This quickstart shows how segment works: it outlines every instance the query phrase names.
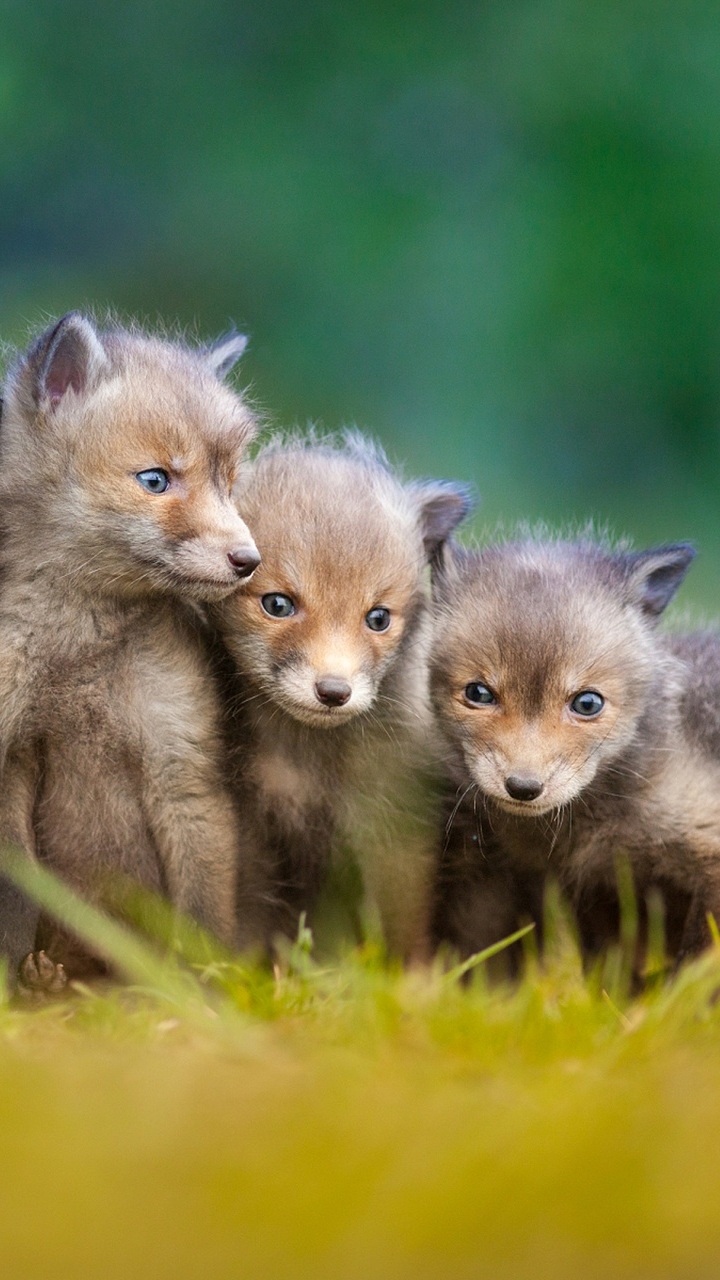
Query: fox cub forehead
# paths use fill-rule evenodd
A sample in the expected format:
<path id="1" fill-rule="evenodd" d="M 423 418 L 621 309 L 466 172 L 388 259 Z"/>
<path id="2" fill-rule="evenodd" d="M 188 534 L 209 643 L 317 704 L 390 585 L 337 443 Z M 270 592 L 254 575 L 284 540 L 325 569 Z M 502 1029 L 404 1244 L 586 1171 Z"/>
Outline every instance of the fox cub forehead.
<path id="1" fill-rule="evenodd" d="M 241 452 L 255 435 L 257 422 L 244 400 L 218 379 L 212 351 L 198 351 L 151 338 L 120 333 L 111 336 L 105 343 L 115 374 L 99 387 L 98 410 L 101 415 L 115 407 L 117 414 L 113 419 L 117 435 L 161 436 L 165 449 L 191 453 L 210 448 L 219 454 L 232 456 Z"/>
<path id="2" fill-rule="evenodd" d="M 461 520 L 469 509 L 469 499 L 462 487 L 436 482 L 403 485 L 378 448 L 356 435 L 344 443 L 270 442 L 244 471 L 234 493 L 239 510 L 251 526 L 263 558 L 263 581 L 282 578 L 287 589 L 307 589 L 312 582 L 321 594 L 340 587 L 345 595 L 367 591 L 371 596 L 392 590 L 412 592 L 416 589 L 425 564 Z"/>
<path id="3" fill-rule="evenodd" d="M 132 451 L 140 444 L 151 454 L 196 456 L 209 448 L 219 455 L 238 455 L 256 432 L 254 417 L 245 402 L 219 381 L 245 347 L 245 341 L 236 334 L 211 348 L 195 348 L 117 326 L 102 331 L 80 313 L 71 313 L 42 333 L 11 369 L 5 395 L 4 428 L 10 439 L 22 433 L 30 447 L 36 439 L 39 448 L 82 442 L 83 450 Z"/>
<path id="4" fill-rule="evenodd" d="M 436 664 L 447 672 L 482 665 L 525 679 L 532 667 L 536 683 L 548 685 L 559 672 L 591 669 L 594 664 L 627 666 L 627 675 L 647 658 L 652 648 L 652 628 L 679 586 L 695 553 L 687 544 L 664 546 L 641 552 L 616 551 L 592 542 L 521 540 L 469 553 L 450 548 L 433 578 L 436 610 Z"/>
<path id="5" fill-rule="evenodd" d="M 415 513 L 407 501 L 401 486 L 383 469 L 327 448 L 269 448 L 261 453 L 235 491 L 236 505 L 252 528 L 263 559 L 263 582 L 317 597 L 339 589 L 346 596 L 387 586 L 408 590 L 415 588 L 422 564 L 422 544 Z"/>

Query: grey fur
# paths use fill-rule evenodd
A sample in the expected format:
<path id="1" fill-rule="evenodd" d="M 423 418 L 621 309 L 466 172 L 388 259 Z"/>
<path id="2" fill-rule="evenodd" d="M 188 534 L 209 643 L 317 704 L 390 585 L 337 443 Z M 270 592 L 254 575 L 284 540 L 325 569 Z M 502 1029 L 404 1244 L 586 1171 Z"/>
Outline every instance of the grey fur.
<path id="1" fill-rule="evenodd" d="M 195 603 L 222 596 L 238 585 L 226 552 L 252 540 L 227 495 L 255 423 L 245 404 L 217 380 L 204 351 L 118 328 L 100 332 L 88 318 L 73 312 L 46 331 L 17 360 L 7 379 L 0 444 L 0 494 L 2 514 L 0 624 L 0 757 L 4 766 L 0 832 L 61 873 L 82 892 L 102 899 L 106 879 L 119 871 L 156 890 L 230 944 L 235 938 L 236 819 L 221 773 L 220 711 Z M 32 946 L 32 919 L 24 920 L 10 891 L 0 893 L 0 939 L 13 964 Z M 178 475 L 167 500 L 143 491 L 134 474 L 156 465 Z"/>
<path id="2" fill-rule="evenodd" d="M 379 915 L 389 950 L 411 959 L 427 954 L 429 891 L 434 856 L 437 803 L 431 782 L 433 750 L 426 672 L 427 618 L 425 577 L 427 561 L 468 509 L 463 491 L 447 484 L 403 485 L 379 451 L 354 432 L 341 443 L 279 439 L 268 444 L 244 475 L 237 489 L 238 503 L 253 527 L 263 561 L 250 586 L 213 609 L 236 668 L 233 691 L 236 786 L 244 828 L 243 849 L 255 848 L 256 865 L 265 876 L 266 910 L 255 940 L 267 944 L 277 932 L 294 935 L 301 910 L 312 912 L 332 865 L 358 861 L 368 901 Z M 321 677 L 343 680 L 352 693 L 346 706 L 322 706 L 313 688 Z M 260 606 L 262 597 L 273 592 L 288 594 L 297 604 L 296 614 L 283 621 L 269 619 Z M 368 611 L 378 606 L 389 606 L 393 619 L 386 634 L 373 634 L 364 621 Z"/>
<path id="3" fill-rule="evenodd" d="M 582 913 L 594 896 L 614 893 L 617 855 L 630 857 L 640 893 L 660 884 L 679 900 L 693 899 L 680 950 L 696 950 L 708 941 L 705 911 L 720 919 L 720 633 L 707 632 L 678 636 L 657 632 L 654 623 L 680 583 L 694 553 L 685 544 L 629 554 L 598 543 L 525 539 L 472 552 L 451 549 L 436 577 L 431 686 L 437 716 L 445 737 L 449 773 L 463 798 L 448 829 L 436 919 L 436 934 L 468 953 L 488 943 L 494 931 L 516 924 L 518 894 L 538 903 L 547 875 L 556 877 Z M 601 715 L 587 721 L 571 712 L 572 697 L 585 687 L 598 691 L 606 700 Z M 503 782 L 510 774 L 536 778 L 543 783 L 543 793 L 533 801 L 512 801 Z M 492 706 L 469 708 L 462 691 L 470 681 L 483 681 L 498 698 Z"/>

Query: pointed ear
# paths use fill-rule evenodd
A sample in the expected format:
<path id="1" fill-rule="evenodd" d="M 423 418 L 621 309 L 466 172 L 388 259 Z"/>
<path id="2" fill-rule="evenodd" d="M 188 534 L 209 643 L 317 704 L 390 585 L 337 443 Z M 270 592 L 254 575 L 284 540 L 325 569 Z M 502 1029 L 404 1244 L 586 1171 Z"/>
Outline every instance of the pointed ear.
<path id="1" fill-rule="evenodd" d="M 672 599 L 682 582 L 696 552 L 690 544 L 681 543 L 659 547 L 642 552 L 626 554 L 620 558 L 624 574 L 628 601 L 637 607 L 651 620 L 657 619 Z"/>
<path id="2" fill-rule="evenodd" d="M 419 510 L 420 524 L 427 561 L 432 564 L 437 560 L 440 550 L 455 529 L 470 511 L 473 505 L 471 493 L 469 488 L 456 483 L 437 481 L 420 482 L 411 486 Z"/>
<path id="3" fill-rule="evenodd" d="M 245 351 L 249 340 L 247 336 L 239 334 L 233 331 L 219 339 L 209 347 L 205 353 L 205 360 L 208 366 L 218 379 L 224 379 Z"/>
<path id="4" fill-rule="evenodd" d="M 431 562 L 431 583 L 433 600 L 437 603 L 441 603 L 451 596 L 459 580 L 462 568 L 468 557 L 468 551 L 450 538 L 441 544 Z"/>
<path id="5" fill-rule="evenodd" d="M 70 389 L 79 396 L 96 383 L 107 364 L 107 357 L 99 337 L 92 324 L 78 312 L 70 312 L 37 340 L 28 354 L 27 361 L 32 383 L 32 397 L 38 406 L 46 404 L 53 410 Z"/>

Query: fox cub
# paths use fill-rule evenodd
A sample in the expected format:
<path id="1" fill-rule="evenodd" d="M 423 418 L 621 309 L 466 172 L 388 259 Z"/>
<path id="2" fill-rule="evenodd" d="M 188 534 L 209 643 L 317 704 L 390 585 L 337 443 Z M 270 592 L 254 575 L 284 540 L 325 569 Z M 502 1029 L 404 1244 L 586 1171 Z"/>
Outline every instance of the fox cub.
<path id="1" fill-rule="evenodd" d="M 261 451 L 236 488 L 236 497 L 256 536 L 263 563 L 249 585 L 215 608 L 215 616 L 236 668 L 233 701 L 237 793 L 246 829 L 242 844 L 256 849 L 256 864 L 264 874 L 265 913 L 255 943 L 269 944 L 277 933 L 295 934 L 299 913 L 313 908 L 332 863 L 346 857 L 359 865 L 367 900 L 377 912 L 390 951 L 417 960 L 428 952 L 429 908 L 437 816 L 429 775 L 431 724 L 427 684 L 427 615 L 426 566 L 469 508 L 463 490 L 440 482 L 402 484 L 380 452 L 357 435 L 341 444 L 293 441 L 271 443 Z"/>
<path id="2" fill-rule="evenodd" d="M 688 545 L 667 546 L 639 553 L 613 551 L 595 543 L 527 540 L 470 552 L 448 547 L 435 581 L 435 639 L 431 662 L 432 700 L 447 743 L 451 773 L 461 798 L 450 816 L 435 925 L 436 935 L 468 953 L 511 932 L 521 913 L 539 918 L 545 876 L 554 875 L 577 903 L 614 892 L 617 854 L 629 856 L 641 895 L 650 884 L 670 886 L 670 898 L 691 902 L 679 948 L 696 951 L 708 940 L 706 912 L 720 922 L 720 634 L 659 635 L 654 625 L 681 583 L 694 554 Z"/>
<path id="3" fill-rule="evenodd" d="M 0 618 L 0 748 L 2 767 L 1 837 L 18 843 L 87 894 L 101 895 L 103 880 L 118 871 L 165 895 L 227 943 L 234 941 L 237 829 L 233 802 L 221 780 L 219 705 L 194 606 L 229 595 L 260 563 L 256 547 L 231 498 L 240 459 L 256 428 L 248 406 L 220 381 L 244 348 L 244 339 L 234 335 L 210 350 L 197 350 L 116 327 L 101 333 L 89 319 L 72 312 L 42 334 L 10 371 L 5 390 L 0 448 L 1 573 Z M 12 966 L 33 948 L 36 915 L 4 882 L 0 898 L 0 943 Z"/>

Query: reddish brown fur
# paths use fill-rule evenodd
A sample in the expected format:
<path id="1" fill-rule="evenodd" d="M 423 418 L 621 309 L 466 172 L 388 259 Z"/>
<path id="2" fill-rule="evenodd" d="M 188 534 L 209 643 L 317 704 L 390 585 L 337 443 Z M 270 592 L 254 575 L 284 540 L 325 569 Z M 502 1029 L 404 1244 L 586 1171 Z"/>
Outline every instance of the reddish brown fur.
<path id="1" fill-rule="evenodd" d="M 300 910 L 311 909 L 332 861 L 354 855 L 360 866 L 367 896 L 380 914 L 388 946 L 402 955 L 419 955 L 427 945 L 428 884 L 433 852 L 435 800 L 425 776 L 430 767 L 431 743 L 426 682 L 425 565 L 466 511 L 465 497 L 449 485 L 403 485 L 376 451 L 356 436 L 343 447 L 309 443 L 273 444 L 260 455 L 238 488 L 238 499 L 255 532 L 263 562 L 250 584 L 217 609 L 220 626 L 236 665 L 236 775 L 244 821 L 268 877 L 265 937 L 282 927 L 292 933 Z M 325 678 L 345 680 L 351 692 L 345 706 L 325 706 L 316 695 L 316 682 Z M 275 591 L 293 598 L 297 612 L 283 620 L 267 616 L 261 598 Z M 391 623 L 386 632 L 371 632 L 365 617 L 376 606 L 390 609 Z"/>
<path id="2" fill-rule="evenodd" d="M 120 870 L 169 897 L 230 943 L 234 936 L 236 822 L 220 771 L 219 713 L 201 630 L 186 602 L 221 598 L 239 584 L 227 553 L 254 545 L 229 496 L 243 450 L 255 431 L 253 418 L 244 402 L 217 379 L 245 344 L 234 337 L 213 351 L 199 351 L 117 328 L 101 334 L 83 316 L 71 315 L 42 335 L 11 371 L 6 388 L 0 447 L 3 594 L 0 600 L 0 750 L 5 767 L 2 830 L 72 880 L 80 889 L 98 894 L 104 873 Z M 28 941 L 0 896 L 0 938 L 15 960 Z M 137 472 L 160 467 L 170 475 L 167 493 L 151 494 L 138 483 Z"/>
<path id="3" fill-rule="evenodd" d="M 437 931 L 466 951 L 492 942 L 482 908 L 486 896 L 497 915 L 498 885 L 511 886 L 502 927 L 513 921 L 513 896 L 521 891 L 538 905 L 547 873 L 556 875 L 577 901 L 614 888 L 616 856 L 629 854 L 640 887 L 663 883 L 696 903 L 682 945 L 695 948 L 704 940 L 703 911 L 720 912 L 720 758 L 717 748 L 720 713 L 720 637 L 662 637 L 654 623 L 681 580 L 693 553 L 687 547 L 661 548 L 645 553 L 613 552 L 593 543 L 526 542 L 449 555 L 436 583 L 435 651 L 432 660 L 433 701 L 448 744 L 450 769 L 461 799 L 450 828 Z M 582 718 L 570 705 L 583 688 L 598 691 L 605 703 L 596 718 Z M 483 682 L 495 697 L 489 705 L 471 706 L 464 691 L 471 682 Z M 507 780 L 531 779 L 543 788 L 526 800 L 509 795 Z"/>

